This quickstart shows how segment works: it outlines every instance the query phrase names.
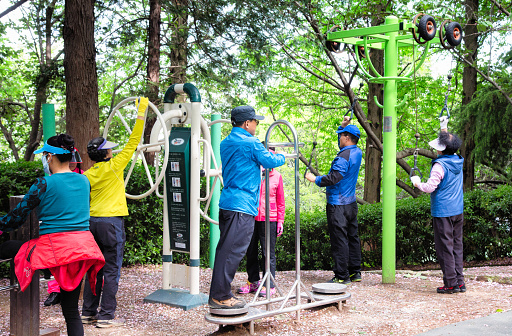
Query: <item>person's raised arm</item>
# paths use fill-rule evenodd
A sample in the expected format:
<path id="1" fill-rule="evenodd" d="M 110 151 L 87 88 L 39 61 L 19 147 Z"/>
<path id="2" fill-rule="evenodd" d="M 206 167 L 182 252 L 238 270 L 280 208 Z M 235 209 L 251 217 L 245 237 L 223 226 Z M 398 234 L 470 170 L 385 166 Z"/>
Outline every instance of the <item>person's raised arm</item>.
<path id="1" fill-rule="evenodd" d="M 112 165 L 112 169 L 115 171 L 122 171 L 128 164 L 130 160 L 140 141 L 144 128 L 144 118 L 145 112 L 148 106 L 149 102 L 148 98 L 144 97 L 140 97 L 139 101 L 136 101 L 136 105 L 138 110 L 137 114 L 137 118 L 136 122 L 129 139 L 127 143 L 121 152 L 116 155 L 111 161 Z"/>

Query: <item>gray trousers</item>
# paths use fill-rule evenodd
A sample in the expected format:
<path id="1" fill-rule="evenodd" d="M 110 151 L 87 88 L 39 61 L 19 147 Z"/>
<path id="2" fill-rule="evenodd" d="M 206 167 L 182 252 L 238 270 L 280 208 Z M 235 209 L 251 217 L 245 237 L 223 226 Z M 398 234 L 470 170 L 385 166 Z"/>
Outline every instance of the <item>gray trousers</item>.
<path id="1" fill-rule="evenodd" d="M 437 257 L 443 273 L 443 278 L 444 286 L 449 287 L 455 287 L 464 284 L 463 267 L 463 214 L 447 217 L 433 217 L 433 224 L 435 245 Z"/>
<path id="2" fill-rule="evenodd" d="M 98 314 L 98 320 L 109 320 L 114 319 L 117 305 L 116 294 L 117 294 L 123 258 L 124 247 L 126 239 L 124 227 L 124 220 L 120 217 L 90 217 L 90 230 L 105 258 L 105 266 L 97 273 L 96 292 L 95 296 L 88 285 L 84 286 L 83 305 L 82 316 L 94 316 Z M 100 304 L 100 296 L 101 298 L 101 310 L 98 312 L 98 308 Z M 87 278 L 86 284 L 89 282 Z"/>

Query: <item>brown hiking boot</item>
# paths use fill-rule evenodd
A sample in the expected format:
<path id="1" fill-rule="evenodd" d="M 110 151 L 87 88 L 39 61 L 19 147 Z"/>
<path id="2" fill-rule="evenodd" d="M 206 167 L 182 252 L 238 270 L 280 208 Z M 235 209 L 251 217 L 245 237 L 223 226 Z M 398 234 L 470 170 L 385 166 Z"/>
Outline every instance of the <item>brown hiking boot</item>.
<path id="1" fill-rule="evenodd" d="M 210 308 L 215 309 L 237 309 L 244 308 L 246 304 L 246 302 L 242 299 L 237 298 L 235 297 L 231 297 L 231 298 L 224 300 L 218 300 L 213 298 L 209 298 L 209 302 L 208 303 Z"/>

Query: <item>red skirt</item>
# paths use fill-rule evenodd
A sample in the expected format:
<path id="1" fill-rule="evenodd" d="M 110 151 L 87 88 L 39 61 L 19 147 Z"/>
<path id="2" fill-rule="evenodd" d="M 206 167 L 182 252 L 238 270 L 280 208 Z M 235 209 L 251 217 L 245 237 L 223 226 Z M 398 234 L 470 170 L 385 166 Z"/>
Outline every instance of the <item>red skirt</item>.
<path id="1" fill-rule="evenodd" d="M 93 293 L 95 294 L 96 277 L 99 270 L 104 266 L 105 262 L 104 258 L 90 231 L 70 231 L 72 232 L 50 233 L 29 241 L 23 244 L 15 258 L 15 272 L 19 282 L 21 291 L 23 291 L 30 285 L 34 271 L 47 268 L 49 269 L 62 289 L 66 291 L 72 291 L 78 286 L 86 273 L 89 273 L 89 282 Z"/>

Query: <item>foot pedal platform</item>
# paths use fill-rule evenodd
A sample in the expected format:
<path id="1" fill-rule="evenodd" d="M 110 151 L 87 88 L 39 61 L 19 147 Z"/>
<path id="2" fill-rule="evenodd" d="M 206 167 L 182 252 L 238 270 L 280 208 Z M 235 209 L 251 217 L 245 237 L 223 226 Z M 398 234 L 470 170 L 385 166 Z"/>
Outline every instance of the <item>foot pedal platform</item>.
<path id="1" fill-rule="evenodd" d="M 249 309 L 248 305 L 245 306 L 241 308 L 229 309 L 216 308 L 218 309 L 213 308 L 209 307 L 210 314 L 214 315 L 225 316 L 233 316 L 240 315 L 248 313 Z"/>
<path id="2" fill-rule="evenodd" d="M 325 294 L 341 294 L 345 292 L 347 287 L 347 286 L 343 284 L 333 283 L 318 283 L 312 285 L 312 291 L 316 293 Z"/>

